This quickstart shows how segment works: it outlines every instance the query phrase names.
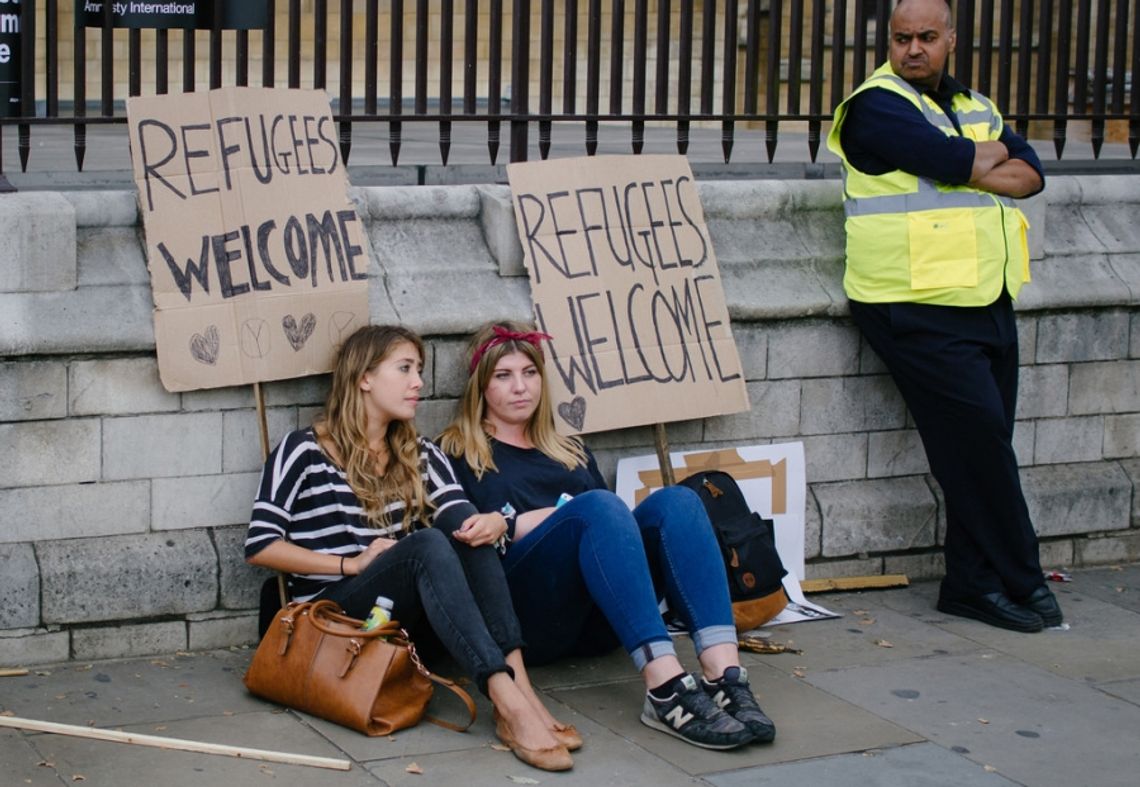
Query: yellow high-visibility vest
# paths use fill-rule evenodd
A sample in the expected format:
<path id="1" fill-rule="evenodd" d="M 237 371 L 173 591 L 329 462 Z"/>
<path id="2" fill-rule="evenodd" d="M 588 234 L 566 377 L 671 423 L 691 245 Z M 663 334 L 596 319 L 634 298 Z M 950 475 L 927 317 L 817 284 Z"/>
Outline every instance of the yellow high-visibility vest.
<path id="1" fill-rule="evenodd" d="M 897 170 L 874 176 L 852 167 L 841 146 L 840 133 L 850 98 L 869 88 L 883 88 L 909 99 L 930 123 L 949 136 L 959 133 L 939 104 L 893 73 L 889 63 L 882 65 L 839 106 L 826 144 L 842 159 L 847 240 L 844 285 L 848 298 L 865 302 L 917 302 L 958 306 L 982 306 L 997 300 L 1003 285 L 1015 299 L 1023 283 L 1029 280 L 1028 221 L 1012 199 L 970 187 L 944 184 Z M 1001 115 L 990 100 L 975 92 L 954 95 L 951 105 L 963 135 L 976 141 L 998 140 L 1004 127 Z"/>

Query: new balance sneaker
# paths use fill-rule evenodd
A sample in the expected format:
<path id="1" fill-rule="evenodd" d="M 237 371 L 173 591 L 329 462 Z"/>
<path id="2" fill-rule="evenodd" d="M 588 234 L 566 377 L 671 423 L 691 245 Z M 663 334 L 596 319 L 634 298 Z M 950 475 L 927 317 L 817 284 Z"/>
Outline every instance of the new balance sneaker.
<path id="1" fill-rule="evenodd" d="M 755 742 L 764 743 L 771 742 L 775 736 L 775 725 L 763 712 L 749 686 L 746 668 L 733 666 L 727 668 L 721 678 L 711 683 L 702 677 L 701 683 L 703 689 L 716 705 L 730 716 L 746 726 L 753 736 Z"/>
<path id="2" fill-rule="evenodd" d="M 643 723 L 694 745 L 710 749 L 731 749 L 752 742 L 753 736 L 746 726 L 717 707 L 691 674 L 687 674 L 682 677 L 677 691 L 667 699 L 659 700 L 647 693 L 641 719 Z"/>

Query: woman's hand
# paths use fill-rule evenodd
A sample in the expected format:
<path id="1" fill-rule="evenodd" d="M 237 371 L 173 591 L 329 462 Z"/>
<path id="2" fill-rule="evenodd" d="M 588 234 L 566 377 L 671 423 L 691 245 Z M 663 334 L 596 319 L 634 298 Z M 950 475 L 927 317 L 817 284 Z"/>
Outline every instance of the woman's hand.
<path id="1" fill-rule="evenodd" d="M 494 512 L 483 514 L 475 514 L 467 518 L 453 534 L 455 539 L 472 547 L 494 544 L 507 532 L 507 522 L 501 513 Z"/>
<path id="2" fill-rule="evenodd" d="M 390 548 L 397 542 L 393 539 L 377 537 L 361 552 L 354 557 L 344 560 L 345 576 L 353 576 L 361 574 L 373 560 L 380 554 Z"/>

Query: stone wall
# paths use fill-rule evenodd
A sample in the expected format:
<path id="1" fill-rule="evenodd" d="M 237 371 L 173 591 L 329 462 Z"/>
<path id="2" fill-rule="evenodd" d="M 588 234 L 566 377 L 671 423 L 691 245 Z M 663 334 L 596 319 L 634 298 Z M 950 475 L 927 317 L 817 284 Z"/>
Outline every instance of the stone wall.
<path id="1" fill-rule="evenodd" d="M 150 292 L 133 192 L 28 192 L 0 199 L 0 417 L 0 664 L 38 663 L 207 648 L 251 642 L 255 635 L 256 590 L 265 574 L 244 564 L 240 548 L 260 466 L 259 430 L 249 387 L 171 394 L 160 387 L 154 355 Z M 809 577 L 903 572 L 915 579 L 939 575 L 944 512 L 920 444 L 897 390 L 848 319 L 842 289 L 842 210 L 836 181 L 725 181 L 702 184 L 701 192 L 747 377 L 752 410 L 738 415 L 671 424 L 667 432 L 675 449 L 803 440 L 809 481 L 806 540 Z M 1140 475 L 1140 311 L 1140 190 L 1129 176 L 1053 177 L 1045 194 L 1029 202 L 1035 275 L 1018 305 L 1022 368 L 1017 444 L 1029 504 L 1051 568 L 1140 558 L 1134 489 Z M 421 431 L 432 435 L 445 424 L 461 385 L 459 359 L 467 331 L 487 318 L 529 315 L 528 288 L 505 186 L 362 188 L 353 192 L 372 243 L 371 311 L 373 322 L 404 321 L 427 336 L 426 397 L 419 415 Z M 328 383 L 322 376 L 265 385 L 271 440 L 312 420 Z M 611 478 L 618 457 L 653 452 L 650 428 L 593 435 L 588 440 Z"/>

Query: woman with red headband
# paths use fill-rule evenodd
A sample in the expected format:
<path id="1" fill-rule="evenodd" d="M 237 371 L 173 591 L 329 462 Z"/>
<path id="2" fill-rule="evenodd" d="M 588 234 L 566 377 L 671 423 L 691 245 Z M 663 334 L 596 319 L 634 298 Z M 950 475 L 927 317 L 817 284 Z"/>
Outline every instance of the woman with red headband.
<path id="1" fill-rule="evenodd" d="M 551 338 L 522 323 L 502 321 L 485 325 L 474 334 L 469 349 L 469 375 L 456 417 L 440 437 L 440 445 L 454 460 L 456 475 L 479 511 L 501 511 L 509 527 L 499 545 L 507 580 L 526 643 L 526 662 L 540 665 L 566 655 L 601 654 L 621 644 L 632 658 L 648 688 L 641 719 L 647 725 L 707 749 L 725 749 L 774 739 L 775 727 L 759 707 L 740 661 L 724 567 L 707 514 L 695 493 L 681 486 L 658 490 L 632 511 L 607 488 L 591 452 L 576 438 L 561 436 L 555 430 L 540 342 Z M 690 676 L 681 665 L 658 608 L 663 596 L 691 631 L 703 674 Z"/>

